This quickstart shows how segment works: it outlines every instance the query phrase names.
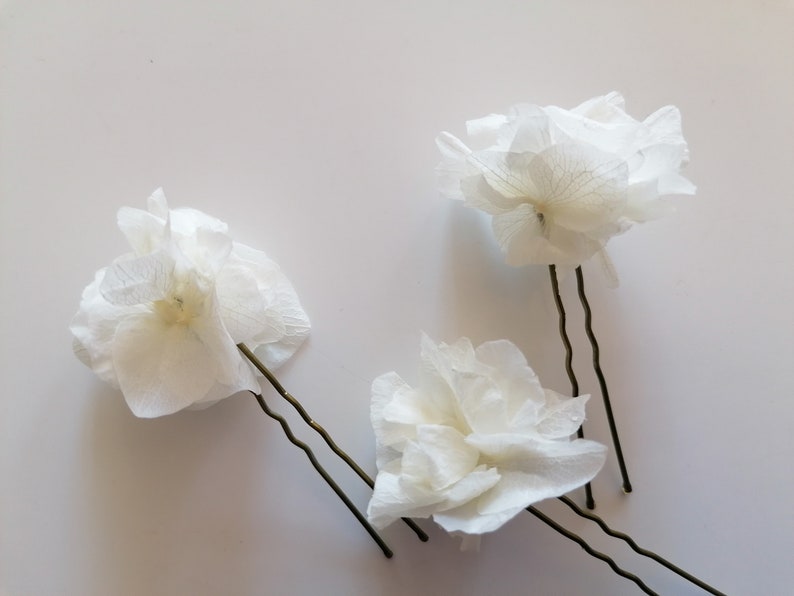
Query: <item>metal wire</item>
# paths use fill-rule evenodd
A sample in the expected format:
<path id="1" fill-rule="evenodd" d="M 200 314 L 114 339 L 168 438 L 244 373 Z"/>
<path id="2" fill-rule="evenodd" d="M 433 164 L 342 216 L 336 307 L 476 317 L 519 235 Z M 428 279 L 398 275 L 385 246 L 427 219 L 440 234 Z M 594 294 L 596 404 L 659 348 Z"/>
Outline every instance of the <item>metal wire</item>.
<path id="1" fill-rule="evenodd" d="M 583 510 L 572 500 L 564 495 L 557 498 L 566 505 L 578 515 L 594 522 L 600 527 L 602 531 L 608 535 L 619 539 L 627 543 L 633 551 L 641 555 L 651 559 L 690 582 L 713 595 L 718 596 L 727 596 L 703 581 L 663 558 L 654 552 L 639 546 L 629 535 L 612 529 L 598 516 L 594 514 Z"/>
<path id="2" fill-rule="evenodd" d="M 558 313 L 559 325 L 559 332 L 566 352 L 565 363 L 565 367 L 571 386 L 572 397 L 579 396 L 579 386 L 572 365 L 573 351 L 571 343 L 566 330 L 566 314 L 559 289 L 559 284 L 556 271 L 556 266 L 552 263 L 549 267 L 550 279 L 555 302 Z M 590 509 L 595 509 L 595 503 L 591 483 L 585 483 L 585 492 L 586 506 Z M 583 425 L 577 431 L 578 438 L 584 438 Z"/>
<path id="3" fill-rule="evenodd" d="M 576 274 L 578 294 L 585 314 L 585 331 L 592 347 L 593 365 L 598 380 L 612 440 L 622 479 L 623 490 L 626 494 L 632 492 L 632 487 L 629 477 L 618 434 L 617 427 L 610 400 L 605 378 L 600 365 L 600 349 L 592 328 L 592 312 L 585 293 L 582 269 L 580 265 L 576 270 Z"/>
<path id="4" fill-rule="evenodd" d="M 299 401 L 287 391 L 273 374 L 249 348 L 243 344 L 238 344 L 238 348 L 267 380 L 280 396 L 286 400 L 298 413 L 305 422 L 322 437 L 331 450 L 349 466 L 370 488 L 374 488 L 374 481 L 349 455 L 338 446 L 327 431 L 311 417 Z M 412 520 L 408 518 L 402 518 L 403 522 L 414 531 L 421 541 L 426 542 L 429 538 L 427 534 Z"/>
<path id="5" fill-rule="evenodd" d="M 594 557 L 607 563 L 615 573 L 634 582 L 644 593 L 653 596 L 659 596 L 659 594 L 650 589 L 639 577 L 621 568 L 617 564 L 612 558 L 605 554 L 592 548 L 585 540 L 573 532 L 565 528 L 541 512 L 533 506 L 528 506 L 527 510 L 556 531 L 564 536 L 580 545 L 587 553 Z"/>
<path id="6" fill-rule="evenodd" d="M 313 466 L 366 530 L 381 549 L 387 558 L 391 558 L 394 554 L 363 515 L 355 506 L 322 466 L 319 463 L 310 447 L 295 437 L 290 428 L 285 418 L 271 410 L 267 405 L 262 395 L 251 392 L 255 397 L 265 414 L 279 422 L 289 441 L 304 451 Z"/>

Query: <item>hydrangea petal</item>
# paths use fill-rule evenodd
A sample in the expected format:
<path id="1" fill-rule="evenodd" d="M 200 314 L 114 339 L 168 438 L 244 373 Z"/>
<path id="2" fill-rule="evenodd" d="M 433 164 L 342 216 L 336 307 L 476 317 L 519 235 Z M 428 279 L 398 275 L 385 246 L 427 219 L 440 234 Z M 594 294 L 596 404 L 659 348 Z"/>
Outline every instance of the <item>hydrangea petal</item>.
<path id="1" fill-rule="evenodd" d="M 482 534 L 495 531 L 515 516 L 517 512 L 508 511 L 495 514 L 483 514 L 478 511 L 477 501 L 473 500 L 457 508 L 433 514 L 433 520 L 449 533 L 460 532 L 471 535 Z"/>
<path id="2" fill-rule="evenodd" d="M 466 159 L 471 150 L 458 139 L 449 133 L 441 132 L 436 139 L 436 144 L 442 156 L 442 161 L 436 168 L 440 192 L 444 197 L 463 201 L 464 197 L 461 191 L 460 180 L 471 174 L 471 169 Z"/>
<path id="3" fill-rule="evenodd" d="M 696 188 L 679 171 L 688 162 L 688 149 L 682 134 L 680 112 L 673 105 L 660 108 L 641 123 L 625 112 L 623 98 L 617 91 L 584 102 L 572 110 L 523 104 L 513 106 L 506 115 L 494 114 L 468 122 L 469 140 L 484 145 L 472 153 L 461 140 L 452 138 L 457 148 L 454 167 L 449 167 L 449 143 L 441 150 L 444 170 L 442 196 L 451 196 L 449 189 L 454 189 L 455 198 L 464 198 L 467 205 L 492 215 L 494 232 L 509 264 L 516 266 L 531 264 L 555 264 L 562 268 L 573 268 L 602 251 L 610 238 L 625 231 L 634 223 L 646 221 L 670 211 L 658 197 L 670 194 L 693 194 Z M 469 167 L 463 167 L 460 160 L 465 157 Z"/>
<path id="4" fill-rule="evenodd" d="M 163 188 L 159 187 L 147 198 L 147 210 L 154 216 L 164 221 L 168 219 L 169 215 L 169 209 L 166 197 Z"/>
<path id="5" fill-rule="evenodd" d="M 535 208 L 553 219 L 553 223 L 575 232 L 585 232 L 598 227 L 614 219 L 625 204 L 628 181 L 628 168 L 624 162 L 596 149 L 581 145 L 566 144 L 553 146 L 538 154 L 529 165 L 529 170 L 542 198 Z"/>
<path id="6" fill-rule="evenodd" d="M 229 263 L 235 263 L 239 260 L 247 267 L 257 282 L 258 289 L 262 295 L 269 324 L 247 343 L 268 368 L 276 369 L 289 359 L 300 347 L 308 336 L 311 328 L 310 320 L 301 306 L 297 293 L 288 279 L 281 271 L 277 264 L 260 251 L 235 242 Z"/>
<path id="7" fill-rule="evenodd" d="M 643 122 L 649 133 L 649 137 L 656 143 L 662 143 L 672 145 L 677 145 L 686 148 L 686 143 L 682 133 L 682 119 L 680 111 L 677 107 L 668 105 L 661 108 L 647 117 Z M 683 158 L 686 159 L 686 153 Z"/>
<path id="8" fill-rule="evenodd" d="M 112 304 L 123 305 L 135 305 L 155 301 L 164 297 L 175 266 L 175 261 L 170 255 L 163 251 L 158 252 L 138 257 L 118 259 L 106 269 L 104 277 L 100 285 L 100 292 L 105 299 Z"/>
<path id="9" fill-rule="evenodd" d="M 414 392 L 396 373 L 392 372 L 380 376 L 372 382 L 372 398 L 370 416 L 373 429 L 376 439 L 376 453 L 377 465 L 380 470 L 388 463 L 399 457 L 399 453 L 394 448 L 403 449 L 407 441 L 416 437 L 415 426 L 385 420 L 384 410 L 393 398 L 407 392 Z"/>
<path id="10" fill-rule="evenodd" d="M 487 116 L 466 121 L 466 128 L 467 134 L 472 143 L 478 146 L 485 146 L 497 143 L 501 131 L 504 126 L 508 124 L 508 120 L 505 115 L 497 114 L 491 114 Z"/>
<path id="11" fill-rule="evenodd" d="M 476 356 L 479 361 L 491 367 L 490 377 L 500 388 L 506 397 L 507 415 L 511 420 L 519 410 L 527 405 L 535 407 L 539 406 L 545 401 L 544 391 L 537 376 L 529 366 L 524 356 L 515 344 L 506 340 L 497 340 L 483 343 L 475 349 Z"/>
<path id="12" fill-rule="evenodd" d="M 538 416 L 539 420 L 536 421 L 536 430 L 538 434 L 547 439 L 560 439 L 569 437 L 579 429 L 585 419 L 585 406 L 590 397 L 589 395 L 582 395 L 575 397 L 567 397 L 546 388 L 545 393 L 545 404 Z"/>
<path id="13" fill-rule="evenodd" d="M 427 458 L 427 463 L 430 467 L 430 485 L 433 490 L 439 490 L 450 486 L 474 470 L 477 464 L 479 454 L 477 450 L 466 443 L 464 436 L 454 428 L 438 425 L 420 425 L 417 430 L 416 444 Z"/>
<path id="14" fill-rule="evenodd" d="M 284 362 L 296 351 L 309 332 L 309 321 L 285 275 L 262 253 L 232 242 L 224 222 L 193 209 L 170 210 L 161 188 L 148 199 L 148 212 L 122 207 L 117 222 L 134 250 L 99 272 L 84 292 L 79 309 L 71 324 L 75 354 L 103 379 L 121 388 L 133 412 L 141 416 L 158 416 L 189 407 L 204 407 L 243 390 L 262 391 L 250 365 L 243 360 L 236 344 L 245 341 L 252 349 L 265 347 L 267 366 L 274 367 Z"/>
<path id="15" fill-rule="evenodd" d="M 121 207 L 117 215 L 117 224 L 135 253 L 139 255 L 143 255 L 154 252 L 162 246 L 166 236 L 166 221 L 147 211 L 129 207 Z"/>
<path id="16" fill-rule="evenodd" d="M 118 382 L 112 358 L 112 344 L 120 316 L 124 313 L 138 312 L 134 307 L 126 307 L 114 305 L 105 300 L 99 289 L 105 274 L 106 268 L 96 272 L 94 281 L 84 289 L 79 310 L 74 316 L 69 327 L 74 339 L 73 346 L 75 353 L 82 362 L 93 369 L 99 378 L 118 388 Z"/>
<path id="17" fill-rule="evenodd" d="M 589 258 L 601 248 L 601 244 L 585 235 L 559 228 L 549 228 L 538 218 L 538 214 L 531 205 L 523 204 L 511 212 L 494 216 L 492 222 L 493 231 L 502 250 L 506 255 L 507 263 L 514 266 L 520 266 L 528 264 L 553 262 L 560 266 L 575 266 Z"/>
<path id="18" fill-rule="evenodd" d="M 154 315 L 139 315 L 127 318 L 120 322 L 113 341 L 114 364 L 117 372 L 120 386 L 129 407 L 136 416 L 147 418 L 162 416 L 176 412 L 201 399 L 214 384 L 216 364 L 213 355 L 188 326 L 179 325 L 166 325 Z"/>
<path id="19" fill-rule="evenodd" d="M 382 471 L 378 476 L 367 511 L 368 520 L 377 528 L 383 528 L 409 513 L 413 517 L 423 518 L 432 515 L 436 505 L 442 498 L 439 494 L 430 492 L 425 493 L 424 498 L 408 498 L 403 489 L 400 475 Z"/>
<path id="20" fill-rule="evenodd" d="M 456 391 L 460 404 L 461 410 L 471 431 L 477 433 L 497 432 L 505 427 L 508 418 L 507 403 L 504 395 L 492 379 L 476 376 L 467 375 L 460 378 L 456 384 Z"/>
<path id="21" fill-rule="evenodd" d="M 575 416 L 580 421 L 585 398 L 570 400 L 540 387 L 533 372 L 515 346 L 505 341 L 489 342 L 475 349 L 465 337 L 452 344 L 435 344 L 423 334 L 421 353 L 425 367 L 435 371 L 434 375 L 424 374 L 419 388 L 413 389 L 394 373 L 380 376 L 374 383 L 371 415 L 378 448 L 378 474 L 368 516 L 381 527 L 398 516 L 432 516 L 446 531 L 476 533 L 493 531 L 534 501 L 562 494 L 590 480 L 604 463 L 606 449 L 600 444 L 583 440 L 571 441 L 566 431 L 575 431 Z M 444 401 L 457 404 L 458 415 L 441 416 L 445 421 L 427 425 L 428 407 L 440 387 Z"/>
<path id="22" fill-rule="evenodd" d="M 249 269 L 239 264 L 231 264 L 222 268 L 216 277 L 215 288 L 220 313 L 227 332 L 235 343 L 247 342 L 261 333 L 269 332 L 269 336 L 278 339 L 284 334 L 284 325 L 280 318 L 268 317 L 263 297 L 256 280 Z"/>
<path id="23" fill-rule="evenodd" d="M 468 474 L 453 485 L 444 494 L 445 498 L 444 503 L 437 508 L 438 512 L 447 511 L 459 507 L 485 493 L 500 482 L 502 476 L 496 468 L 483 465 L 479 465 Z"/>
<path id="24" fill-rule="evenodd" d="M 488 184 L 498 193 L 499 199 L 504 206 L 519 204 L 537 196 L 538 192 L 535 182 L 527 166 L 535 157 L 534 153 L 525 154 L 496 151 L 479 151 L 469 155 L 469 161 L 476 166 Z"/>

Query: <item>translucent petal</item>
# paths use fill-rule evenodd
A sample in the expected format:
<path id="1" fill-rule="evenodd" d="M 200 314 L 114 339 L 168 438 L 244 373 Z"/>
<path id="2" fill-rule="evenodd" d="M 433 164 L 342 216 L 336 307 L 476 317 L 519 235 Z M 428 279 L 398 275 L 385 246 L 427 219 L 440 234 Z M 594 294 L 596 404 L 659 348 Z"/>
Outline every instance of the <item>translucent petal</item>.
<path id="1" fill-rule="evenodd" d="M 274 339 L 278 339 L 284 334 L 284 324 L 280 319 L 272 320 L 268 319 L 263 297 L 258 287 L 257 281 L 249 268 L 239 263 L 227 265 L 220 270 L 216 278 L 215 285 L 217 299 L 221 317 L 226 330 L 235 343 L 243 343 L 268 330 Z M 270 327 L 276 327 L 272 332 Z"/>
<path id="2" fill-rule="evenodd" d="M 649 132 L 649 135 L 653 143 L 661 143 L 673 145 L 682 145 L 686 151 L 686 143 L 682 133 L 682 121 L 681 114 L 678 108 L 674 106 L 666 106 L 661 108 L 646 118 L 643 123 Z"/>
<path id="3" fill-rule="evenodd" d="M 165 193 L 161 187 L 154 191 L 147 201 L 147 209 L 152 215 L 164 221 L 169 218 L 169 210 Z"/>
<path id="4" fill-rule="evenodd" d="M 519 512 L 502 512 L 497 514 L 487 515 L 478 512 L 477 500 L 473 500 L 457 508 L 433 514 L 433 520 L 448 532 L 463 532 L 467 534 L 481 534 L 497 530 Z"/>
<path id="5" fill-rule="evenodd" d="M 179 235 L 189 237 L 197 233 L 197 231 L 202 230 L 209 232 L 214 232 L 221 235 L 228 235 L 228 225 L 224 222 L 201 211 L 189 208 L 170 209 L 170 224 L 173 232 Z"/>
<path id="6" fill-rule="evenodd" d="M 75 353 L 81 361 L 92 369 L 94 373 L 104 381 L 118 388 L 118 382 L 112 359 L 112 343 L 119 321 L 123 316 L 136 313 L 136 308 L 114 306 L 102 297 L 99 289 L 106 270 L 102 269 L 96 272 L 94 281 L 84 289 L 79 309 L 70 323 L 69 328 L 74 338 L 73 346 Z"/>
<path id="7" fill-rule="evenodd" d="M 573 398 L 564 396 L 546 388 L 546 405 L 541 411 L 535 427 L 537 433 L 547 439 L 563 439 L 569 437 L 578 430 L 585 419 L 585 405 L 589 399 L 590 395 L 583 395 Z"/>
<path id="8" fill-rule="evenodd" d="M 368 505 L 367 516 L 370 522 L 377 528 L 383 528 L 401 517 L 406 516 L 421 518 L 431 516 L 434 510 L 434 505 L 442 499 L 441 495 L 429 492 L 425 493 L 423 498 L 409 497 L 405 492 L 399 475 L 386 472 L 380 472 L 376 479 L 372 497 Z"/>
<path id="9" fill-rule="evenodd" d="M 528 116 L 524 116 L 519 123 L 514 124 L 515 132 L 513 137 L 510 142 L 509 149 L 510 153 L 525 154 L 523 153 L 536 154 L 546 149 L 553 144 L 548 116 L 539 109 L 536 115 Z"/>
<path id="10" fill-rule="evenodd" d="M 494 216 L 492 222 L 494 233 L 501 248 L 506 254 L 508 265 L 521 266 L 529 264 L 552 264 L 577 266 L 591 256 L 600 248 L 600 244 L 581 234 L 558 228 L 545 221 L 541 223 L 533 207 L 527 204 L 523 204 L 511 212 Z"/>
<path id="11" fill-rule="evenodd" d="M 538 195 L 538 189 L 529 170 L 529 165 L 535 157 L 534 153 L 521 154 L 497 151 L 480 151 L 469 154 L 469 160 L 483 176 L 488 184 L 505 200 L 514 200 L 510 204 L 515 204 L 521 200 L 527 200 Z"/>
<path id="12" fill-rule="evenodd" d="M 239 364 L 243 357 L 224 325 L 215 297 L 209 294 L 206 298 L 203 313 L 191 321 L 189 327 L 211 354 L 215 362 L 215 380 L 223 384 L 233 386 L 240 382 L 239 377 Z"/>
<path id="13" fill-rule="evenodd" d="M 154 315 L 138 315 L 126 319 L 120 323 L 113 341 L 113 357 L 121 389 L 130 408 L 136 416 L 148 418 L 171 414 L 201 400 L 215 383 L 216 362 L 213 355 L 189 327 L 182 325 L 165 325 Z"/>
<path id="14" fill-rule="evenodd" d="M 169 288 L 174 271 L 175 261 L 170 255 L 162 250 L 154 253 L 132 258 L 122 258 L 118 259 L 106 269 L 104 277 L 100 285 L 100 292 L 105 299 L 112 304 L 123 305 L 147 304 L 163 298 Z"/>
<path id="15" fill-rule="evenodd" d="M 484 176 L 479 174 L 467 177 L 460 181 L 460 187 L 465 203 L 468 207 L 476 208 L 490 214 L 496 214 L 505 213 L 517 207 L 522 202 L 523 198 L 510 197 L 506 197 L 492 187 L 486 180 Z"/>
<path id="16" fill-rule="evenodd" d="M 511 513 L 515 514 L 530 505 L 548 497 L 549 490 L 556 491 L 547 478 L 539 475 L 513 471 L 504 471 L 500 480 L 489 492 L 481 497 L 477 503 L 477 512 L 483 515 L 490 515 L 502 513 Z"/>
<path id="17" fill-rule="evenodd" d="M 508 425 L 508 416 L 506 399 L 495 382 L 486 377 L 463 375 L 456 384 L 456 391 L 463 414 L 472 432 L 486 433 L 491 432 L 504 432 Z"/>
<path id="18" fill-rule="evenodd" d="M 438 425 L 422 425 L 417 428 L 417 436 L 416 443 L 426 457 L 429 468 L 429 480 L 432 490 L 441 490 L 451 485 L 473 471 L 477 465 L 479 454 L 477 450 L 466 443 L 463 435 L 454 428 Z M 406 466 L 407 449 L 403 459 L 403 466 Z"/>
<path id="19" fill-rule="evenodd" d="M 471 435 L 465 439 L 467 443 L 479 449 L 483 456 L 497 463 L 500 471 L 512 470 L 546 477 L 550 485 L 560 486 L 558 495 L 582 485 L 594 476 L 602 466 L 606 455 L 606 448 L 599 443 L 582 439 L 567 441 L 534 439 L 525 435 Z"/>
<path id="20" fill-rule="evenodd" d="M 618 217 L 625 204 L 628 181 L 628 167 L 624 161 L 588 146 L 568 144 L 554 146 L 537 155 L 529 165 L 529 170 L 540 194 L 534 208 L 553 220 L 554 224 L 573 231 L 584 232 L 594 229 Z"/>
<path id="21" fill-rule="evenodd" d="M 416 438 L 416 425 L 407 424 L 386 420 L 384 412 L 392 401 L 407 393 L 415 393 L 415 389 L 410 388 L 396 373 L 392 372 L 377 377 L 372 384 L 372 395 L 370 413 L 370 417 L 378 448 L 377 457 L 377 465 L 380 470 L 390 459 L 400 456 L 382 448 L 386 446 L 393 446 L 398 449 L 403 449 L 407 441 Z"/>
<path id="22" fill-rule="evenodd" d="M 447 489 L 444 494 L 445 498 L 443 504 L 439 504 L 438 511 L 444 511 L 459 507 L 472 500 L 477 498 L 489 490 L 500 481 L 501 476 L 496 468 L 489 468 L 484 465 L 480 465 L 459 481 Z"/>
<path id="23" fill-rule="evenodd" d="M 573 143 L 592 146 L 626 160 L 642 146 L 642 139 L 646 134 L 646 127 L 624 112 L 621 105 L 619 106 L 607 100 L 609 96 L 593 99 L 574 110 L 567 110 L 554 106 L 544 108 L 551 121 L 552 138 L 558 143 Z M 584 108 L 585 114 L 579 108 Z"/>
<path id="24" fill-rule="evenodd" d="M 506 115 L 496 114 L 492 114 L 476 119 L 468 120 L 466 123 L 467 134 L 471 143 L 476 146 L 481 147 L 491 146 L 497 143 L 501 131 L 508 122 Z"/>
<path id="25" fill-rule="evenodd" d="M 290 358 L 298 349 L 309 335 L 311 326 L 308 316 L 302 308 L 297 295 L 292 285 L 276 264 L 262 252 L 235 242 L 229 260 L 229 264 L 241 264 L 256 280 L 258 289 L 264 301 L 264 311 L 268 324 L 246 343 L 270 370 L 276 369 Z"/>
<path id="26" fill-rule="evenodd" d="M 591 99 L 587 100 L 570 111 L 592 119 L 601 120 L 607 119 L 612 114 L 614 109 L 623 111 L 625 108 L 625 99 L 619 92 L 613 91 L 603 96 L 598 96 Z"/>
<path id="27" fill-rule="evenodd" d="M 444 415 L 435 406 L 434 402 L 418 391 L 406 387 L 404 390 L 395 391 L 389 403 L 384 406 L 382 414 L 384 420 L 392 423 L 409 425 L 428 424 L 437 424 L 443 421 Z"/>
<path id="28" fill-rule="evenodd" d="M 463 196 L 461 192 L 460 183 L 463 178 L 472 174 L 471 168 L 466 160 L 466 156 L 471 152 L 467 146 L 451 134 L 443 132 L 436 139 L 436 144 L 441 154 L 442 161 L 436 168 L 440 194 L 446 198 L 462 200 Z"/>
<path id="29" fill-rule="evenodd" d="M 497 384 L 505 399 L 507 418 L 512 419 L 520 409 L 533 404 L 539 406 L 545 402 L 544 391 L 537 376 L 527 363 L 523 354 L 512 342 L 505 340 L 498 340 L 481 344 L 475 351 L 478 360 L 492 367 L 489 377 Z"/>
<path id="30" fill-rule="evenodd" d="M 117 219 L 118 226 L 126 238 L 134 252 L 138 255 L 143 255 L 154 252 L 163 246 L 165 239 L 165 220 L 140 209 L 125 207 L 118 210 Z"/>

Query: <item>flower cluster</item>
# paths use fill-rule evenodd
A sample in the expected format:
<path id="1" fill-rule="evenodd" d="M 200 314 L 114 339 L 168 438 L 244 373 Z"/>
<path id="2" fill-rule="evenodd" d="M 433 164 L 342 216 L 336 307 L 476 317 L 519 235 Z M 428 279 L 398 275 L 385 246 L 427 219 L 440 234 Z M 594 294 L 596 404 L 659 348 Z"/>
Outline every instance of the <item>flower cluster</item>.
<path id="1" fill-rule="evenodd" d="M 670 207 L 658 197 L 670 194 L 694 194 L 695 186 L 679 173 L 688 158 L 688 147 L 682 135 L 680 113 L 675 106 L 663 107 L 640 123 L 625 113 L 623 96 L 614 92 L 592 99 L 569 111 L 555 106 L 516 105 L 505 115 L 494 114 L 466 123 L 471 148 L 449 133 L 441 133 L 437 139 L 443 162 L 438 166 L 441 193 L 492 215 L 492 228 L 510 265 L 548 264 L 574 268 L 601 250 L 611 237 L 627 230 L 632 224 L 645 221 L 665 213 Z"/>
<path id="2" fill-rule="evenodd" d="M 70 324 L 76 355 L 102 379 L 121 389 L 132 412 L 139 417 L 158 417 L 189 407 L 205 407 L 241 390 L 261 391 L 255 376 L 235 345 L 245 342 L 270 367 L 278 367 L 294 353 L 309 333 L 310 324 L 290 283 L 275 263 L 262 252 L 232 241 L 226 224 L 195 209 L 169 209 L 162 190 L 157 191 L 148 199 L 148 211 L 124 207 L 118 212 L 118 224 L 133 250 L 97 272 L 93 282 L 84 290 L 80 307 Z"/>
<path id="3" fill-rule="evenodd" d="M 380 376 L 373 382 L 371 416 L 376 438 L 378 474 L 367 514 L 374 525 L 381 528 L 401 517 L 433 517 L 446 531 L 479 534 L 496 530 L 530 504 L 568 492 L 590 481 L 604 464 L 606 449 L 602 444 L 582 439 L 570 440 L 584 419 L 584 406 L 589 396 L 567 398 L 543 387 L 517 347 L 506 340 L 487 342 L 475 349 L 465 337 L 451 345 L 437 344 L 423 335 L 421 347 L 422 368 L 419 388 L 411 388 L 394 372 Z"/>

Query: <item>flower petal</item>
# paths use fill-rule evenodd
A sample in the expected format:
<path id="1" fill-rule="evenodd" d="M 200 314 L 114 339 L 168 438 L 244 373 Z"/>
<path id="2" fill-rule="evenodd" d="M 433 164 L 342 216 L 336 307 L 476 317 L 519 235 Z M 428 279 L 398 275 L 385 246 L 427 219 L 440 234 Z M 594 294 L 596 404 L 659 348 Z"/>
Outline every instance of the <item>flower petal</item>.
<path id="1" fill-rule="evenodd" d="M 175 261 L 169 254 L 161 250 L 156 252 L 138 257 L 127 258 L 123 257 L 117 260 L 107 268 L 99 289 L 103 297 L 111 304 L 132 306 L 153 302 L 162 299 L 166 292 L 175 267 Z"/>
<path id="2" fill-rule="evenodd" d="M 483 514 L 479 510 L 475 499 L 457 508 L 433 514 L 433 520 L 448 532 L 462 532 L 473 535 L 495 531 L 515 516 L 518 512 L 507 511 L 496 514 Z"/>
<path id="3" fill-rule="evenodd" d="M 413 473 L 418 477 L 429 478 L 430 486 L 434 491 L 442 490 L 457 482 L 476 468 L 479 455 L 477 449 L 467 444 L 463 435 L 455 429 L 447 426 L 435 425 L 422 425 L 417 428 L 416 447 L 426 459 L 421 462 L 417 459 L 409 461 L 407 448 L 402 461 L 404 475 L 410 478 L 415 465 L 417 470 Z M 424 471 L 424 466 L 428 466 L 429 474 Z"/>
<path id="4" fill-rule="evenodd" d="M 583 234 L 570 231 L 541 221 L 533 207 L 523 203 L 511 212 L 494 216 L 492 222 L 492 228 L 499 244 L 507 258 L 507 263 L 513 266 L 521 266 L 529 264 L 552 264 L 575 267 L 601 249 L 601 243 Z"/>
<path id="5" fill-rule="evenodd" d="M 577 431 L 585 419 L 585 405 L 589 399 L 590 395 L 582 395 L 575 397 L 567 397 L 545 388 L 545 405 L 538 417 L 535 428 L 537 433 L 547 439 L 562 439 L 567 438 Z"/>
<path id="6" fill-rule="evenodd" d="M 156 251 L 161 248 L 166 240 L 166 221 L 146 211 L 129 207 L 122 207 L 117 213 L 117 223 L 119 228 L 125 236 L 134 252 L 138 255 L 145 255 Z"/>
<path id="7" fill-rule="evenodd" d="M 269 369 L 276 369 L 289 359 L 300 347 L 308 336 L 311 328 L 309 318 L 301 306 L 296 291 L 275 262 L 270 259 L 262 252 L 239 243 L 234 243 L 233 252 L 230 258 L 230 263 L 242 263 L 256 280 L 265 305 L 266 324 L 260 332 L 248 341 L 249 346 Z"/>
<path id="8" fill-rule="evenodd" d="M 463 200 L 460 185 L 460 180 L 472 174 L 470 165 L 466 161 L 467 155 L 471 153 L 470 149 L 458 139 L 449 133 L 441 132 L 435 140 L 442 157 L 442 161 L 436 168 L 440 192 L 444 197 L 452 199 Z"/>
<path id="9" fill-rule="evenodd" d="M 628 166 L 624 161 L 594 148 L 583 145 L 566 144 L 554 146 L 537 155 L 529 165 L 530 174 L 539 191 L 539 201 L 534 205 L 536 209 L 552 219 L 554 224 L 578 232 L 592 230 L 616 218 L 625 204 L 628 181 Z"/>
<path id="10" fill-rule="evenodd" d="M 147 314 L 128 317 L 120 322 L 113 343 L 114 364 L 121 389 L 130 408 L 136 416 L 148 418 L 174 413 L 202 399 L 215 382 L 216 363 L 213 355 L 188 326 L 164 324 L 156 315 Z"/>
<path id="11" fill-rule="evenodd" d="M 413 517 L 422 518 L 431 516 L 435 509 L 435 504 L 442 500 L 441 495 L 428 491 L 419 496 L 415 495 L 411 496 L 407 495 L 404 489 L 399 475 L 387 472 L 380 472 L 376 479 L 372 497 L 367 508 L 367 516 L 370 522 L 377 528 L 383 528 L 401 517 L 409 515 Z"/>

